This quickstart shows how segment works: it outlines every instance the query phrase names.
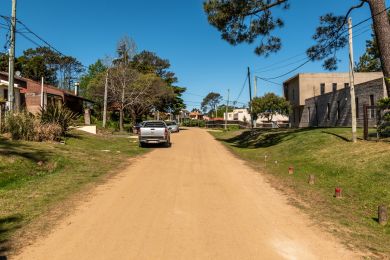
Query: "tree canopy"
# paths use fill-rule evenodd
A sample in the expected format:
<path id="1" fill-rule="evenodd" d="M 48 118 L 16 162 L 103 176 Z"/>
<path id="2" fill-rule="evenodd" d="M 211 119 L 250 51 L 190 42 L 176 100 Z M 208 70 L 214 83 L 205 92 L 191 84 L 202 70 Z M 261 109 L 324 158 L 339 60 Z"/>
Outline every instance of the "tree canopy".
<path id="1" fill-rule="evenodd" d="M 356 64 L 355 70 L 358 72 L 378 72 L 382 70 L 380 58 L 380 55 L 376 38 L 374 32 L 372 35 L 372 39 L 366 41 L 366 49 L 365 53 L 361 56 L 360 56 L 359 60 Z M 390 17 L 390 12 L 388 12 L 388 16 Z"/>
<path id="2" fill-rule="evenodd" d="M 215 117 L 217 117 L 217 108 L 218 104 L 222 101 L 222 96 L 218 93 L 214 92 L 210 92 L 203 100 L 201 104 L 201 109 L 202 109 L 204 113 L 206 113 L 210 111 L 215 110 Z"/>
<path id="3" fill-rule="evenodd" d="M 275 30 L 283 27 L 284 23 L 281 17 L 275 16 L 274 8 L 288 10 L 291 0 L 208 0 L 204 2 L 204 9 L 207 15 L 209 23 L 220 31 L 222 38 L 231 44 L 236 45 L 242 43 L 247 43 L 251 44 L 256 42 L 255 53 L 259 55 L 267 55 L 278 51 L 282 48 L 282 43 L 280 38 L 274 35 Z M 380 56 L 382 69 L 386 78 L 390 78 L 390 51 L 388 47 L 390 44 L 390 28 L 389 19 L 386 14 L 386 5 L 384 0 L 356 0 L 356 5 L 352 5 L 343 15 L 335 15 L 331 12 L 320 17 L 320 23 L 313 37 L 316 43 L 307 49 L 308 61 L 324 60 L 323 67 L 329 70 L 336 70 L 338 61 L 336 54 L 338 50 L 345 47 L 348 43 L 348 37 L 346 25 L 347 19 L 352 11 L 368 4 L 373 21 L 373 27 L 377 40 Z M 388 94 L 390 92 L 390 84 L 387 83 Z"/>
<path id="4" fill-rule="evenodd" d="M 253 98 L 251 103 L 252 111 L 255 114 L 259 116 L 267 118 L 268 121 L 272 121 L 273 117 L 274 116 L 278 114 L 284 115 L 288 115 L 290 110 L 290 106 L 289 102 L 284 99 L 286 98 L 280 97 L 278 96 L 273 93 L 266 93 L 265 95 L 261 97 L 257 97 Z"/>
<path id="5" fill-rule="evenodd" d="M 21 72 L 22 77 L 28 78 L 39 82 L 43 76 L 46 83 L 55 85 L 61 88 L 70 90 L 74 88 L 74 83 L 78 78 L 80 74 L 84 71 L 83 65 L 75 58 L 71 56 L 64 56 L 54 51 L 47 47 L 40 47 L 36 48 L 31 48 L 24 50 L 22 55 L 15 58 L 15 70 Z M 4 53 L 0 55 L 0 67 L 1 71 L 8 71 L 8 55 Z"/>

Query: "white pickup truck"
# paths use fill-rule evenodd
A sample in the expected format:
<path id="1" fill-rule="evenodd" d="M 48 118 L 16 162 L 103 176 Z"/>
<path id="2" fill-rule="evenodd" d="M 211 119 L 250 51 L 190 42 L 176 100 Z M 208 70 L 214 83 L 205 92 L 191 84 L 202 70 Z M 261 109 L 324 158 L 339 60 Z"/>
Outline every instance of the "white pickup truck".
<path id="1" fill-rule="evenodd" d="M 146 144 L 163 144 L 167 147 L 171 147 L 170 136 L 170 132 L 165 122 L 163 121 L 145 121 L 141 127 L 140 126 L 139 137 L 139 146 L 142 147 Z"/>

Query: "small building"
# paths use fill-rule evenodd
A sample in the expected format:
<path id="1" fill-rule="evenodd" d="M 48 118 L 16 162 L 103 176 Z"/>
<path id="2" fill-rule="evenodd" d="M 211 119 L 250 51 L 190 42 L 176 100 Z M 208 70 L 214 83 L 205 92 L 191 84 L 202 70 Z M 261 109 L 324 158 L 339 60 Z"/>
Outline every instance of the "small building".
<path id="1" fill-rule="evenodd" d="M 349 73 L 300 73 L 283 82 L 284 97 L 290 102 L 292 109 L 290 116 L 290 123 L 292 127 L 305 127 L 309 123 L 302 119 L 306 100 L 312 98 L 324 95 L 328 93 L 334 93 L 340 90 L 343 90 L 349 87 Z M 355 85 L 381 78 L 383 79 L 383 74 L 380 72 L 369 72 L 367 73 L 355 73 Z"/>
<path id="2" fill-rule="evenodd" d="M 189 118 L 192 120 L 203 120 L 204 115 L 201 113 L 197 111 L 196 111 L 189 113 Z"/>
<path id="3" fill-rule="evenodd" d="M 348 87 L 306 99 L 304 108 L 300 120 L 299 127 L 346 127 L 352 125 L 351 100 L 349 85 Z M 377 105 L 377 101 L 385 96 L 386 90 L 383 77 L 355 85 L 355 97 L 356 107 L 357 127 L 363 127 L 363 109 L 364 105 L 373 106 Z M 375 110 L 368 110 L 368 121 L 370 127 L 374 127 L 377 123 L 377 116 Z"/>

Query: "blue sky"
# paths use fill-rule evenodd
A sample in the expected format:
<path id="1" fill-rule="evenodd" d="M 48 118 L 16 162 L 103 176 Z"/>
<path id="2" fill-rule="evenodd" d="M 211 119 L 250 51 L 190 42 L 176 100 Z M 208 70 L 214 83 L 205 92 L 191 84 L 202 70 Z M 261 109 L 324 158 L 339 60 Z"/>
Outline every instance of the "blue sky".
<path id="1" fill-rule="evenodd" d="M 170 60 L 172 68 L 179 78 L 179 85 L 187 87 L 188 91 L 184 98 L 189 108 L 198 107 L 201 100 L 210 91 L 219 92 L 226 98 L 228 88 L 231 93 L 230 100 L 236 100 L 243 85 L 248 65 L 258 76 L 267 78 L 282 74 L 299 65 L 299 60 L 305 59 L 304 52 L 314 42 L 310 39 L 319 21 L 319 16 L 328 12 L 344 14 L 352 4 L 356 4 L 358 0 L 291 0 L 291 8 L 286 11 L 276 11 L 285 21 L 285 27 L 276 33 L 283 38 L 283 50 L 267 58 L 255 56 L 254 47 L 249 45 L 232 46 L 221 39 L 218 31 L 209 25 L 202 8 L 203 0 L 150 0 L 146 1 L 124 0 L 40 0 L 28 1 L 18 0 L 18 18 L 63 53 L 76 57 L 86 66 L 107 55 L 114 55 L 117 41 L 124 35 L 128 35 L 136 41 L 139 51 L 146 49 L 157 53 L 159 56 Z M 365 41 L 370 38 L 369 23 L 365 23 L 354 30 L 358 36 L 354 38 L 355 60 L 364 52 Z M 281 86 L 259 81 L 259 95 L 271 91 L 281 95 Z M 370 16 L 368 6 L 353 12 L 352 19 L 356 23 Z M 320 63 L 310 63 L 295 72 L 319 72 L 323 71 Z M 17 54 L 29 47 L 36 47 L 18 35 L 17 42 Z M 0 13 L 4 15 L 11 15 L 11 0 L 0 0 L 2 7 Z M 342 61 L 338 71 L 347 71 L 347 49 L 337 55 Z M 248 90 L 246 86 L 238 101 L 244 103 L 248 101 Z M 0 29 L 0 46 L 4 46 L 5 30 Z M 273 81 L 281 83 L 295 73 Z M 285 66 L 294 62 L 298 63 Z"/>

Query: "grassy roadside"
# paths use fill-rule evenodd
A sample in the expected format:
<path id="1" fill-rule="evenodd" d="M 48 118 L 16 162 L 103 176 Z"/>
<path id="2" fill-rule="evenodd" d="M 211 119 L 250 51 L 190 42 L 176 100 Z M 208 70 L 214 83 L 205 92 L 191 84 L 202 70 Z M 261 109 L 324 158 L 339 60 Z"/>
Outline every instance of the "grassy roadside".
<path id="1" fill-rule="evenodd" d="M 136 140 L 123 137 L 105 136 L 94 136 L 74 131 L 71 138 L 67 139 L 66 145 L 55 143 L 42 143 L 15 141 L 10 141 L 0 137 L 0 257 L 10 250 L 11 238 L 18 230 L 47 212 L 49 208 L 59 204 L 70 196 L 82 190 L 87 184 L 99 181 L 108 173 L 116 170 L 128 162 L 128 158 L 144 153 L 146 150 L 139 148 Z"/>
<path id="2" fill-rule="evenodd" d="M 390 224 L 381 227 L 377 222 L 377 207 L 382 204 L 390 206 L 390 143 L 360 141 L 355 144 L 348 141 L 350 137 L 350 130 L 341 128 L 326 129 L 274 130 L 257 130 L 253 132 L 244 130 L 227 132 L 212 132 L 211 134 L 230 148 L 235 154 L 249 162 L 254 167 L 266 173 L 272 184 L 300 202 L 299 206 L 305 208 L 318 223 L 342 238 L 346 244 L 372 254 L 372 256 L 381 257 L 390 255 Z M 343 199 L 337 199 L 333 197 L 337 185 L 343 189 Z M 316 178 L 315 185 L 308 185 L 308 177 L 312 173 Z M 288 175 L 288 168 L 292 164 L 296 170 L 293 175 Z"/>

